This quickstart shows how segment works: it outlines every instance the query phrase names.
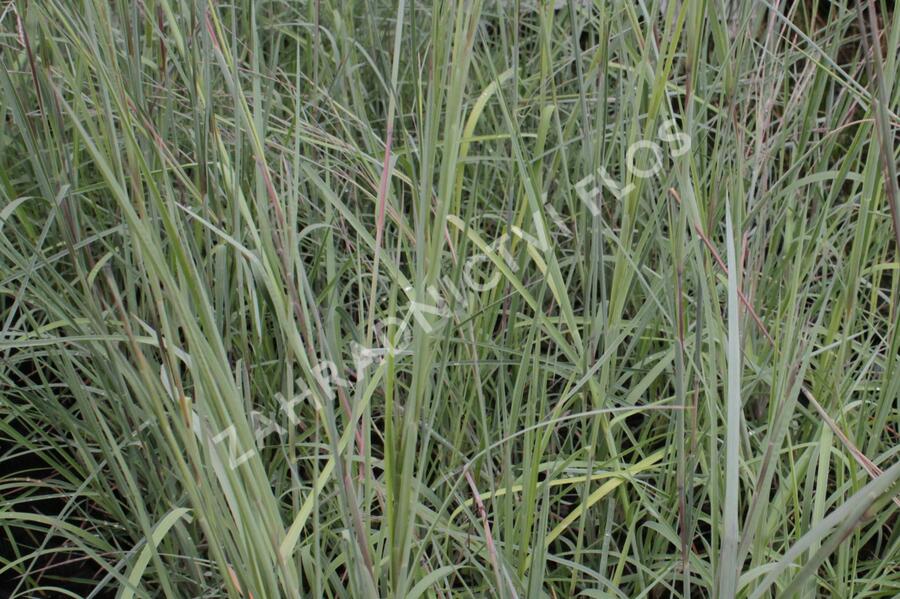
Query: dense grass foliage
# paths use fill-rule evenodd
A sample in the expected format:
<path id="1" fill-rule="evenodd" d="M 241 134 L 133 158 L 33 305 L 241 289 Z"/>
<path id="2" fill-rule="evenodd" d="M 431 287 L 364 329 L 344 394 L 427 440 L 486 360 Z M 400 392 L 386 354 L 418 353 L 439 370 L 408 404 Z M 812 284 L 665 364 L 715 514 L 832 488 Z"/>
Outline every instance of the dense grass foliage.
<path id="1" fill-rule="evenodd" d="M 898 181 L 900 15 L 885 1 L 669 0 L 370 2 L 363 0 L 6 0 L 0 6 L 0 591 L 3 597 L 339 598 L 896 597 L 900 592 L 900 327 L 900 195 Z"/>

